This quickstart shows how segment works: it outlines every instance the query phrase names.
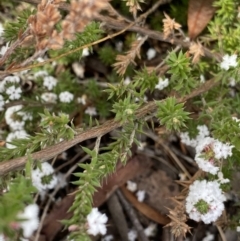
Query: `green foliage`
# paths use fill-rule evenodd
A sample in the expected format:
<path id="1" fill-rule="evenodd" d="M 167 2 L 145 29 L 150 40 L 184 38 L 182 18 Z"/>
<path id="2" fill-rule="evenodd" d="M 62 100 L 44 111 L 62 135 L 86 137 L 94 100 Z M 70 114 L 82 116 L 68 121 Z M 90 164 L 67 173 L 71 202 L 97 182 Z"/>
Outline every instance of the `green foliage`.
<path id="1" fill-rule="evenodd" d="M 171 74 L 170 81 L 172 84 L 175 90 L 180 91 L 178 92 L 182 95 L 189 93 L 196 87 L 197 83 L 192 76 L 191 71 L 190 58 L 188 58 L 181 50 L 178 54 L 174 52 L 169 52 L 169 57 L 166 62 L 169 66 L 169 68 L 168 73 Z"/>
<path id="2" fill-rule="evenodd" d="M 150 74 L 145 67 L 140 71 L 136 71 L 136 75 L 135 75 L 133 80 L 134 84 L 133 85 L 135 89 L 139 88 L 140 92 L 140 93 L 144 93 L 147 91 L 148 91 L 152 92 L 157 84 L 159 79 L 155 71 L 152 71 Z"/>
<path id="3" fill-rule="evenodd" d="M 17 40 L 18 37 L 20 33 L 23 33 L 26 29 L 28 25 L 27 24 L 27 20 L 29 17 L 30 16 L 35 14 L 36 12 L 36 10 L 24 9 L 23 11 L 19 12 L 18 11 L 18 15 L 17 22 L 10 22 L 5 24 L 4 29 L 4 37 L 7 42 L 11 42 Z"/>
<path id="4" fill-rule="evenodd" d="M 104 32 L 100 27 L 100 24 L 96 22 L 91 22 L 90 24 L 86 26 L 84 32 L 80 33 L 76 33 L 75 39 L 71 41 L 66 41 L 63 48 L 60 50 L 54 51 L 50 51 L 50 55 L 53 57 L 57 56 L 64 53 L 68 52 L 77 48 L 93 42 L 100 39 L 102 36 Z M 82 53 L 83 49 L 73 53 L 66 56 L 67 57 L 62 58 L 63 63 L 68 64 L 66 63 L 71 63 L 75 61 L 79 61 L 82 57 Z"/>
<path id="5" fill-rule="evenodd" d="M 54 113 L 51 115 L 49 111 L 45 110 L 44 113 L 39 115 L 43 118 L 42 119 L 39 125 L 42 129 L 47 131 L 51 135 L 50 139 L 53 138 L 53 140 L 58 141 L 56 140 L 61 141 L 61 139 L 69 140 L 73 138 L 76 133 L 73 129 L 73 128 L 68 125 L 69 119 L 68 115 L 62 113 L 57 116 L 56 117 Z"/>
<path id="6" fill-rule="evenodd" d="M 88 96 L 93 99 L 99 98 L 101 96 L 101 92 L 97 83 L 96 80 L 89 80 L 85 90 L 85 92 L 87 95 Z"/>
<path id="7" fill-rule="evenodd" d="M 171 131 L 174 130 L 179 132 L 180 128 L 185 126 L 185 122 L 190 118 L 188 117 L 190 113 L 184 111 L 184 104 L 182 103 L 177 104 L 177 100 L 173 97 L 169 97 L 164 101 L 159 101 L 155 103 L 158 105 L 157 116 L 159 119 L 161 124 L 166 126 L 167 129 Z"/>
<path id="8" fill-rule="evenodd" d="M 157 30 L 158 31 L 162 31 L 162 21 L 164 18 L 164 14 L 162 13 L 156 13 L 152 16 L 151 14 L 149 18 L 150 18 L 150 23 L 151 29 Z"/>
<path id="9" fill-rule="evenodd" d="M 172 51 L 168 53 L 164 61 L 167 65 L 167 72 L 162 73 L 166 68 L 149 71 L 144 61 L 139 61 L 136 68 L 130 65 L 127 70 L 126 75 L 132 79 L 128 85 L 113 69 L 107 76 L 80 81 L 71 72 L 68 67 L 81 59 L 83 50 L 74 53 L 66 54 L 75 49 L 100 39 L 104 33 L 99 23 L 93 22 L 86 27 L 84 32 L 76 34 L 76 38 L 71 41 L 67 41 L 61 50 L 52 50 L 48 52 L 48 56 L 53 57 L 63 54 L 67 55 L 60 60 L 65 65 L 55 66 L 48 65 L 44 67 L 50 74 L 58 79 L 58 84 L 51 90 L 57 96 L 64 91 L 70 91 L 74 96 L 74 100 L 69 103 L 47 103 L 40 101 L 43 93 L 51 91 L 44 85 L 44 77 L 38 77 L 33 80 L 33 90 L 25 94 L 21 100 L 31 104 L 23 109 L 33 115 L 33 122 L 26 124 L 26 129 L 30 134 L 27 139 L 12 140 L 11 144 L 15 145 L 15 149 L 0 148 L 0 161 L 27 155 L 28 161 L 26 165 L 25 176 L 16 175 L 10 186 L 9 192 L 0 197 L 0 232 L 14 237 L 14 233 L 9 228 L 9 224 L 16 220 L 16 216 L 27 204 L 32 202 L 31 193 L 35 191 L 31 185 L 30 179 L 33 162 L 30 154 L 65 140 L 72 140 L 77 132 L 69 119 L 68 113 L 71 117 L 79 114 L 81 121 L 75 121 L 82 129 L 86 130 L 105 122 L 107 117 L 113 116 L 120 128 L 114 132 L 114 138 L 103 147 L 103 142 L 97 144 L 93 150 L 83 147 L 84 152 L 89 156 L 89 161 L 79 164 L 81 170 L 73 175 L 78 178 L 74 183 L 77 187 L 74 203 L 70 209 L 73 214 L 70 219 L 63 222 L 67 225 L 78 224 L 79 230 L 70 234 L 75 241 L 91 240 L 86 232 L 86 217 L 90 212 L 92 208 L 93 195 L 105 177 L 115 171 L 116 165 L 119 161 L 125 164 L 130 156 L 133 143 L 138 144 L 137 133 L 143 133 L 142 127 L 150 124 L 156 116 L 168 131 L 176 132 L 188 131 L 190 138 L 195 138 L 198 133 L 197 125 L 205 123 L 211 131 L 211 136 L 230 145 L 234 145 L 233 154 L 224 165 L 224 172 L 231 178 L 231 170 L 240 164 L 240 127 L 238 122 L 232 119 L 232 116 L 240 117 L 239 73 L 238 68 L 232 68 L 228 71 L 220 70 L 220 66 L 214 57 L 210 60 L 207 56 L 195 65 L 191 63 L 191 58 L 182 50 L 178 52 Z M 211 47 L 212 54 L 218 57 L 217 51 L 223 55 L 227 53 L 239 53 L 240 20 L 237 16 L 237 3 L 232 0 L 219 0 L 214 3 L 217 8 L 214 18 L 209 25 L 210 38 L 199 39 L 205 47 Z M 188 101 L 186 111 L 183 104 L 172 95 L 173 89 L 177 91 L 176 96 L 190 94 L 200 83 L 200 75 L 204 75 L 206 79 L 214 78 L 219 81 L 217 86 Z M 33 12 L 26 10 L 19 15 L 16 23 L 6 23 L 5 37 L 7 41 L 14 41 L 27 27 L 26 21 Z M 109 71 L 114 63 L 117 53 L 113 46 L 115 39 L 111 39 L 110 41 L 90 48 L 91 52 L 96 51 L 102 63 L 108 66 Z M 187 0 L 171 2 L 169 15 L 185 27 L 187 23 Z M 8 60 L 8 64 L 21 62 L 33 54 L 36 46 L 17 48 Z M 141 108 L 146 101 L 144 97 L 146 93 L 153 99 L 161 99 L 155 102 L 157 107 L 156 112 L 148 113 L 142 119 L 138 118 Z M 162 24 L 163 12 L 160 7 L 146 19 L 147 25 L 162 31 Z M 126 16 L 132 17 L 126 2 L 113 0 L 112 5 Z M 159 75 L 163 75 L 170 79 L 170 86 L 162 91 L 154 91 L 159 79 Z M 120 37 L 124 43 L 123 47 L 124 52 L 136 38 L 137 33 L 130 32 Z M 97 119 L 88 121 L 89 117 L 84 112 L 88 106 L 95 106 L 98 112 Z M 208 209 L 203 199 L 195 207 L 205 214 Z M 86 104 L 78 104 L 78 97 L 86 95 Z M 235 78 L 237 85 L 233 87 L 229 87 L 230 78 Z M 149 2 L 144 12 L 157 1 Z M 13 130 L 4 127 L 4 135 Z M 152 42 L 150 41 L 142 46 L 142 51 Z M 9 96 L 5 93 L 1 93 L 5 101 Z M 107 90 L 103 89 L 106 81 L 109 85 Z M 45 182 L 49 182 L 50 176 L 45 176 Z M 208 180 L 217 178 L 210 175 Z M 169 12 L 168 4 L 165 9 Z M 60 29 L 60 24 L 55 27 Z M 33 78 L 33 72 L 29 78 Z M 156 41 L 153 46 L 157 46 Z M 8 83 L 6 87 L 12 85 Z"/>
<path id="10" fill-rule="evenodd" d="M 7 58 L 6 64 L 9 64 L 13 62 L 13 60 L 15 64 L 20 63 L 22 63 L 23 59 L 27 59 L 30 55 L 31 57 L 33 53 L 34 55 L 35 49 L 34 47 L 26 47 L 28 48 L 22 47 L 18 47 L 20 48 L 16 48 L 15 50 L 8 59 Z"/>
<path id="11" fill-rule="evenodd" d="M 34 136 L 30 136 L 26 139 L 17 139 L 10 142 L 16 148 L 10 149 L 4 147 L 0 147 L 0 161 L 8 160 L 14 157 L 18 157 L 26 155 L 34 152 L 46 147 L 46 146 L 50 146 L 59 142 L 63 140 L 69 140 L 73 138 L 76 133 L 73 128 L 68 125 L 69 119 L 67 115 L 62 113 L 57 116 L 54 114 L 51 115 L 49 111 L 45 110 L 44 113 L 39 113 L 42 119 L 40 123 L 41 131 Z"/>
<path id="12" fill-rule="evenodd" d="M 202 199 L 201 199 L 195 204 L 195 208 L 202 214 L 206 214 L 208 212 L 209 208 L 209 204 L 207 202 Z"/>
<path id="13" fill-rule="evenodd" d="M 118 157 L 114 151 L 107 152 L 100 155 L 94 149 L 93 151 L 86 148 L 83 148 L 86 153 L 90 156 L 91 160 L 90 164 L 80 164 L 79 166 L 85 170 L 84 172 L 74 173 L 75 176 L 79 177 L 79 180 L 74 182 L 74 184 L 79 186 L 79 190 L 76 194 L 74 202 L 70 209 L 75 212 L 73 216 L 70 220 L 65 220 L 64 223 L 68 225 L 79 223 L 84 224 L 86 215 L 90 213 L 92 205 L 92 197 L 96 189 L 96 187 L 100 187 L 100 182 L 105 176 L 113 171 L 115 167 L 118 160 Z M 87 238 L 85 226 L 84 225 L 80 227 L 80 232 L 75 232 L 71 234 L 71 238 L 74 237 L 78 237 L 77 241 L 78 240 L 90 240 Z"/>
<path id="14" fill-rule="evenodd" d="M 221 141 L 226 143 L 230 143 L 234 145 L 237 150 L 240 151 L 240 128 L 239 123 L 231 118 L 222 118 L 221 120 L 217 122 L 215 121 L 212 125 L 213 129 L 212 134 L 213 132 L 214 137 Z"/>
<path id="15" fill-rule="evenodd" d="M 133 103 L 130 95 L 127 95 L 129 96 L 123 99 L 124 100 L 120 99 L 119 102 L 115 102 L 113 106 L 113 110 L 112 111 L 116 114 L 115 117 L 116 120 L 121 122 L 124 123 L 127 121 L 133 121 L 135 118 L 135 113 L 139 105 L 135 103 Z"/>
<path id="16" fill-rule="evenodd" d="M 2 196 L 0 198 L 0 214 L 1 218 L 0 225 L 0 233 L 3 233 L 13 238 L 15 236 L 16 232 L 16 231 L 11 228 L 11 223 L 15 222 L 17 221 L 16 217 L 19 213 L 23 211 L 26 204 L 29 204 L 33 202 L 32 193 L 36 191 L 36 189 L 32 186 L 31 181 L 31 180 L 21 175 L 19 175 L 13 179 L 10 183 L 8 188 L 8 192 L 7 192 Z"/>
<path id="17" fill-rule="evenodd" d="M 117 51 L 110 46 L 108 45 L 101 47 L 98 51 L 99 57 L 102 62 L 107 65 L 111 66 L 114 62 L 116 58 L 117 54 Z"/>
<path id="18" fill-rule="evenodd" d="M 221 18 L 221 22 L 225 25 L 231 24 L 232 26 L 233 21 L 236 17 L 237 13 L 237 5 L 236 1 L 232 0 L 219 0 L 214 2 L 213 6 L 216 7 L 216 13 L 218 18 Z"/>
<path id="19" fill-rule="evenodd" d="M 236 1 L 232 0 L 220 0 L 214 2 L 214 5 L 217 9 L 216 14 L 214 20 L 209 23 L 209 27 L 208 27 L 210 34 L 211 38 L 217 40 L 216 42 L 218 50 L 223 51 L 226 53 L 232 53 L 240 50 L 238 38 L 240 31 L 240 23 L 239 21 L 235 21 L 233 20 L 237 18 L 238 11 L 237 10 L 237 5 Z"/>
<path id="20" fill-rule="evenodd" d="M 178 1 L 174 1 L 170 6 L 170 11 L 169 16 L 170 14 L 171 18 L 174 18 L 176 22 L 180 23 L 181 25 L 185 27 L 187 24 L 187 18 L 188 8 L 189 0 L 180 0 Z M 180 13 L 182 14 L 179 14 Z"/>

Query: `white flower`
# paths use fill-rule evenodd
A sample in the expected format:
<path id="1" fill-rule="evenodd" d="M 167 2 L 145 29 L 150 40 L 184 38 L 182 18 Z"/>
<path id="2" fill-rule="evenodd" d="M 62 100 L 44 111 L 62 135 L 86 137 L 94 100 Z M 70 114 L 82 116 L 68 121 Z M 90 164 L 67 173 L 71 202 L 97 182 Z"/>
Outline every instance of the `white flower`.
<path id="1" fill-rule="evenodd" d="M 219 167 L 215 165 L 217 164 L 214 162 L 216 162 L 214 153 L 212 153 L 212 146 L 214 142 L 214 139 L 210 137 L 205 137 L 207 138 L 202 139 L 202 141 L 198 143 L 198 144 L 196 147 L 196 152 L 195 161 L 196 161 L 198 165 L 203 171 L 208 172 L 214 175 L 218 173 Z M 211 156 L 207 155 L 208 152 L 209 154 L 210 152 Z"/>
<path id="2" fill-rule="evenodd" d="M 196 147 L 196 153 L 195 160 L 200 168 L 205 172 L 209 172 L 214 175 L 219 171 L 218 162 L 221 158 L 226 159 L 227 157 L 232 155 L 232 149 L 234 146 L 228 144 L 225 144 L 217 140 L 210 137 L 201 138 L 201 141 L 198 141 L 198 143 Z"/>
<path id="3" fill-rule="evenodd" d="M 236 80 L 233 78 L 229 78 L 229 86 L 234 87 L 236 84 Z"/>
<path id="4" fill-rule="evenodd" d="M 218 179 L 217 182 L 218 180 L 221 184 L 228 183 L 231 181 L 229 179 L 225 179 L 222 172 L 218 172 L 217 175 L 218 175 Z"/>
<path id="5" fill-rule="evenodd" d="M 0 234 L 0 241 L 6 241 L 6 240 L 3 234 Z"/>
<path id="6" fill-rule="evenodd" d="M 0 111 L 4 110 L 4 107 L 5 103 L 4 99 L 2 95 L 0 95 Z"/>
<path id="7" fill-rule="evenodd" d="M 18 215 L 19 220 L 20 219 L 24 219 L 24 220 L 20 222 L 20 226 L 23 230 L 23 233 L 24 237 L 29 238 L 38 227 L 39 223 L 38 217 L 39 207 L 35 204 L 31 204 L 26 207 L 25 206 L 24 212 Z"/>
<path id="8" fill-rule="evenodd" d="M 116 42 L 115 46 L 117 51 L 120 52 L 122 52 L 123 46 L 123 42 L 121 41 L 117 41 L 119 42 Z"/>
<path id="9" fill-rule="evenodd" d="M 126 187 L 129 191 L 134 192 L 137 190 L 137 183 L 133 182 L 129 180 L 128 182 L 127 180 L 127 186 Z"/>
<path id="10" fill-rule="evenodd" d="M 49 91 L 53 89 L 57 84 L 57 79 L 52 76 L 45 76 L 43 79 L 43 84 Z"/>
<path id="11" fill-rule="evenodd" d="M 201 74 L 200 77 L 200 83 L 205 83 L 205 79 L 204 75 Z"/>
<path id="12" fill-rule="evenodd" d="M 222 190 L 220 188 L 220 184 L 216 181 L 211 181 L 207 182 L 206 180 L 201 180 L 203 181 L 196 180 L 189 188 L 189 193 L 186 199 L 186 210 L 189 215 L 190 218 L 196 221 L 202 221 L 207 224 L 208 224 L 217 220 L 221 215 L 224 209 L 224 205 L 223 202 L 227 200 L 226 199 L 224 195 L 222 194 Z M 204 208 L 202 207 L 205 206 Z"/>
<path id="13" fill-rule="evenodd" d="M 240 226 L 237 226 L 236 229 L 237 232 L 240 232 Z"/>
<path id="14" fill-rule="evenodd" d="M 6 83 L 18 83 L 20 82 L 20 78 L 17 76 L 9 76 L 5 77 L 1 82 L 0 80 L 0 93 L 6 92 L 5 91 L 5 87 Z"/>
<path id="15" fill-rule="evenodd" d="M 195 136 L 197 137 L 192 139 L 188 136 L 190 135 L 186 132 L 180 133 L 181 142 L 189 146 L 195 147 L 199 144 L 198 143 L 202 142 L 202 138 L 203 139 L 209 135 L 210 133 L 207 126 L 205 125 L 201 125 L 197 126 L 198 131 L 199 131 L 197 136 Z"/>
<path id="16" fill-rule="evenodd" d="M 217 140 L 215 140 L 213 146 L 213 150 L 215 154 L 215 157 L 218 159 L 224 158 L 225 160 L 228 156 L 232 156 L 232 148 L 234 147 L 233 145 L 225 144 Z"/>
<path id="17" fill-rule="evenodd" d="M 124 81 L 123 84 L 125 85 L 129 85 L 131 81 L 131 79 L 127 76 Z"/>
<path id="18" fill-rule="evenodd" d="M 12 130 L 19 130 L 23 129 L 25 122 L 24 122 L 22 117 L 24 112 L 20 112 L 21 108 L 22 110 L 22 105 L 17 105 L 8 108 L 5 113 L 5 118 L 6 122 Z"/>
<path id="19" fill-rule="evenodd" d="M 146 54 L 147 54 L 147 59 L 149 60 L 153 59 L 156 55 L 156 50 L 153 48 L 149 48 Z"/>
<path id="20" fill-rule="evenodd" d="M 159 78 L 159 82 L 158 83 L 155 87 L 155 89 L 157 89 L 161 90 L 165 88 L 169 85 L 169 81 L 168 78 L 165 78 L 164 80 L 161 78 Z"/>
<path id="21" fill-rule="evenodd" d="M 84 48 L 82 52 L 82 57 L 84 57 L 89 56 L 90 52 L 89 54 L 89 49 L 88 48 Z"/>
<path id="22" fill-rule="evenodd" d="M 83 65 L 77 62 L 73 63 L 72 66 L 73 70 L 77 77 L 84 78 L 84 75 L 85 69 Z"/>
<path id="23" fill-rule="evenodd" d="M 96 116 L 97 114 L 96 108 L 94 107 L 88 107 L 85 111 L 85 113 L 91 116 Z"/>
<path id="24" fill-rule="evenodd" d="M 181 142 L 189 146 L 196 147 L 197 143 L 196 139 L 191 139 L 189 136 L 188 132 L 184 132 L 180 133 Z"/>
<path id="25" fill-rule="evenodd" d="M 238 65 L 237 60 L 237 56 L 238 55 L 234 54 L 230 56 L 228 54 L 223 56 L 223 60 L 220 64 L 221 69 L 227 70 L 231 67 L 236 67 Z"/>
<path id="26" fill-rule="evenodd" d="M 102 241 L 110 241 L 114 240 L 114 239 L 113 235 L 107 235 L 100 240 Z"/>
<path id="27" fill-rule="evenodd" d="M 101 214 L 98 210 L 97 208 L 93 208 L 91 212 L 87 215 L 88 228 L 87 232 L 92 235 L 97 236 L 95 235 L 100 234 L 105 235 L 107 231 L 106 224 L 108 219 L 106 215 L 107 214 Z"/>
<path id="28" fill-rule="evenodd" d="M 240 118 L 239 120 L 238 118 L 233 116 L 232 119 L 233 120 L 237 122 L 237 123 L 240 122 Z"/>
<path id="29" fill-rule="evenodd" d="M 11 86 L 6 89 L 6 93 L 9 95 L 9 99 L 12 100 L 16 100 L 20 99 L 22 91 L 20 87 L 17 87 L 17 89 L 14 85 L 12 86 Z"/>
<path id="30" fill-rule="evenodd" d="M 4 30 L 2 23 L 0 23 L 0 38 L 3 36 Z"/>
<path id="31" fill-rule="evenodd" d="M 199 132 L 199 134 L 198 135 L 202 137 L 206 137 L 209 136 L 210 133 L 207 126 L 205 125 L 201 125 L 197 126 L 197 128 Z"/>
<path id="32" fill-rule="evenodd" d="M 40 170 L 38 167 L 34 170 L 32 170 L 32 174 L 31 172 L 33 186 L 34 186 L 40 191 L 45 191 L 45 190 L 54 188 L 57 185 L 58 181 L 58 180 L 55 174 L 54 175 L 54 170 L 52 166 L 47 162 L 43 162 Z"/>
<path id="33" fill-rule="evenodd" d="M 46 102 L 51 103 L 56 103 L 57 99 L 57 95 L 53 93 L 50 92 L 46 93 L 48 92 L 44 93 L 41 95 L 41 99 Z"/>
<path id="34" fill-rule="evenodd" d="M 9 48 L 9 43 L 8 41 L 4 47 L 3 45 L 0 51 L 0 56 L 2 56 L 6 53 Z"/>
<path id="35" fill-rule="evenodd" d="M 150 223 L 150 224 L 146 229 L 145 227 L 144 232 L 147 237 L 151 237 L 155 235 L 157 226 L 155 223 Z"/>
<path id="36" fill-rule="evenodd" d="M 5 90 L 5 83 L 2 79 L 2 81 L 0 81 L 0 93 L 3 93 Z"/>
<path id="37" fill-rule="evenodd" d="M 208 232 L 207 232 L 206 236 L 201 240 L 204 241 L 213 241 L 215 237 L 214 236 L 214 235 Z"/>
<path id="38" fill-rule="evenodd" d="M 87 96 L 86 95 L 82 95 L 82 97 L 78 97 L 77 100 L 78 103 L 84 105 L 86 105 Z"/>
<path id="39" fill-rule="evenodd" d="M 144 198 L 145 200 L 145 196 L 146 192 L 143 190 L 139 190 L 136 194 L 137 198 L 139 202 L 143 202 Z"/>
<path id="40" fill-rule="evenodd" d="M 20 79 L 19 76 L 8 76 L 4 78 L 3 81 L 3 82 L 8 83 L 20 83 Z"/>
<path id="41" fill-rule="evenodd" d="M 67 184 L 65 176 L 63 173 L 59 172 L 57 175 L 58 186 L 61 188 L 65 188 L 63 187 L 67 186 Z"/>
<path id="42" fill-rule="evenodd" d="M 65 92 L 61 92 L 59 96 L 60 101 L 64 103 L 69 103 L 73 100 L 74 96 L 73 94 L 67 91 L 63 91 Z"/>
<path id="43" fill-rule="evenodd" d="M 40 57 L 39 56 L 36 60 L 41 63 L 42 62 L 46 61 L 43 59 L 45 58 Z"/>
<path id="44" fill-rule="evenodd" d="M 49 75 L 47 71 L 41 70 L 36 72 L 35 71 L 34 76 L 35 78 L 48 76 Z"/>
<path id="45" fill-rule="evenodd" d="M 197 154 L 195 157 L 195 160 L 199 167 L 201 169 L 206 172 L 208 172 L 214 175 L 219 171 L 219 167 L 215 165 L 214 159 L 210 160 L 208 160 L 204 158 L 201 157 L 201 154 Z"/>
<path id="46" fill-rule="evenodd" d="M 137 150 L 142 151 L 143 151 L 145 147 L 147 144 L 146 142 L 139 142 L 138 147 L 137 145 Z"/>
<path id="47" fill-rule="evenodd" d="M 136 230 L 132 229 L 128 232 L 128 240 L 131 241 L 135 241 L 137 238 L 137 234 Z"/>
<path id="48" fill-rule="evenodd" d="M 16 131 L 9 133 L 6 139 L 6 147 L 10 149 L 15 149 L 13 148 L 17 147 L 7 142 L 12 142 L 13 140 L 20 139 L 27 139 L 29 135 L 27 134 L 25 130 L 16 130 Z"/>

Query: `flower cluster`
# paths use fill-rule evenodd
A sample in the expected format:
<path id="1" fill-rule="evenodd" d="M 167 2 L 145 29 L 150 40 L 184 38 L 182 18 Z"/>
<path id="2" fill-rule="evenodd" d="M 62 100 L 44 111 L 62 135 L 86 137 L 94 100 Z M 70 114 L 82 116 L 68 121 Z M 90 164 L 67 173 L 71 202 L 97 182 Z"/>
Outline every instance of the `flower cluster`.
<path id="1" fill-rule="evenodd" d="M 24 237 L 29 238 L 38 227 L 39 223 L 38 216 L 39 211 L 39 207 L 35 204 L 30 204 L 32 205 L 28 205 L 24 210 L 24 212 L 19 214 L 18 217 L 21 221 L 22 220 L 20 223 L 20 227 L 22 228 Z"/>
<path id="2" fill-rule="evenodd" d="M 229 70 L 230 67 L 237 67 L 238 63 L 237 62 L 237 55 L 235 54 L 231 55 L 231 56 L 227 54 L 223 56 L 223 60 L 220 64 L 220 68 L 225 70 Z"/>
<path id="3" fill-rule="evenodd" d="M 168 78 L 165 78 L 164 80 L 161 78 L 159 78 L 159 82 L 158 83 L 155 87 L 155 89 L 161 90 L 165 88 L 169 85 L 169 81 Z"/>
<path id="4" fill-rule="evenodd" d="M 26 121 L 31 120 L 32 120 L 32 116 L 30 114 L 23 111 L 22 110 L 23 106 L 21 105 L 17 105 L 8 108 L 5 113 L 5 120 L 12 132 L 9 133 L 6 139 L 6 147 L 9 148 L 14 148 L 16 147 L 8 142 L 10 142 L 15 139 L 25 139 L 29 136 L 28 135 L 24 128 L 25 124 Z"/>
<path id="5" fill-rule="evenodd" d="M 1 81 L 0 82 L 0 110 L 3 110 L 3 107 L 5 103 L 4 99 L 8 102 L 14 100 L 19 100 L 21 97 L 22 92 L 21 88 L 19 84 L 20 82 L 20 78 L 17 76 L 7 76 Z M 5 95 L 5 99 L 4 97 Z"/>
<path id="6" fill-rule="evenodd" d="M 221 161 L 232 155 L 232 149 L 234 146 L 220 142 L 220 141 L 209 136 L 210 133 L 206 125 L 196 127 L 198 130 L 198 135 L 194 138 L 190 138 L 188 132 L 180 133 L 181 141 L 187 145 L 194 147 L 196 151 L 195 160 L 201 170 L 205 172 L 213 175 L 217 175 L 216 179 L 212 181 L 202 180 L 198 180 L 194 181 L 192 185 L 190 185 L 188 195 L 186 199 L 186 210 L 190 218 L 196 221 L 202 221 L 207 224 L 216 221 L 221 215 L 224 209 L 224 205 L 223 203 L 226 199 L 221 190 L 220 184 L 228 183 L 230 179 L 225 179 L 222 172 L 220 171 Z"/>
<path id="7" fill-rule="evenodd" d="M 186 210 L 188 213 L 190 218 L 196 221 L 201 221 L 201 219 L 204 223 L 208 224 L 217 220 L 221 215 L 224 209 L 224 206 L 223 202 L 227 200 L 226 199 L 221 190 L 220 185 L 217 181 L 196 180 L 190 187 L 188 196 L 186 199 Z"/>
<path id="8" fill-rule="evenodd" d="M 200 169 L 201 169 L 206 172 L 208 172 L 214 175 L 219 171 L 219 169 L 218 162 L 222 159 L 226 159 L 227 157 L 232 155 L 232 150 L 233 146 L 228 144 L 225 144 L 221 142 L 220 141 L 210 137 L 205 137 L 196 147 L 196 154 L 195 159 Z"/>
<path id="9" fill-rule="evenodd" d="M 35 186 L 38 190 L 40 192 L 45 192 L 46 190 L 54 188 L 57 185 L 58 181 L 57 177 L 54 173 L 54 169 L 53 168 L 48 162 L 43 162 L 40 169 L 38 166 L 35 170 L 32 170 L 32 175 L 31 173 L 33 186 Z"/>
<path id="10" fill-rule="evenodd" d="M 199 132 L 196 138 L 192 139 L 190 138 L 188 133 L 186 132 L 180 134 L 181 140 L 185 144 L 190 146 L 195 147 L 196 151 L 195 160 L 198 164 L 199 168 L 206 172 L 208 172 L 214 175 L 216 175 L 219 170 L 219 165 L 218 165 L 221 160 L 221 159 L 225 159 L 230 156 L 232 155 L 232 150 L 233 146 L 229 144 L 225 144 L 213 138 L 209 137 L 209 131 L 207 127 L 208 126 L 202 125 L 204 126 L 198 126 L 197 128 Z"/>
<path id="11" fill-rule="evenodd" d="M 96 236 L 98 234 L 105 235 L 107 231 L 106 224 L 108 219 L 106 215 L 99 212 L 97 208 L 93 208 L 91 212 L 87 215 L 88 228 L 87 232 L 92 235 Z"/>
<path id="12" fill-rule="evenodd" d="M 64 91 L 59 93 L 59 96 L 55 93 L 54 92 L 58 84 L 58 80 L 54 77 L 48 74 L 48 72 L 44 71 L 39 71 L 34 74 L 34 78 L 37 80 L 38 80 L 42 81 L 42 85 L 46 88 L 48 92 L 43 92 L 41 95 L 41 99 L 45 102 L 52 103 L 56 103 L 59 98 L 59 100 L 60 102 L 65 103 L 69 103 L 73 101 L 74 99 L 74 95 L 68 91 Z"/>
<path id="13" fill-rule="evenodd" d="M 196 138 L 190 138 L 188 132 L 186 132 L 180 133 L 181 142 L 189 146 L 196 147 L 200 141 L 201 142 L 205 137 L 209 136 L 209 131 L 207 126 L 205 125 L 199 125 L 198 127 L 197 125 L 198 135 L 197 134 Z"/>

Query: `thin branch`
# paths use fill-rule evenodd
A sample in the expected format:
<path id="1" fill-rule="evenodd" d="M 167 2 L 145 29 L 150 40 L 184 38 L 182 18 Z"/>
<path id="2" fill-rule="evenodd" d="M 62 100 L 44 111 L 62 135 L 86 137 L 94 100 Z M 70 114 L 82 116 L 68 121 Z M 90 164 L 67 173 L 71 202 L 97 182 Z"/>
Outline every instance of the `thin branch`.
<path id="1" fill-rule="evenodd" d="M 221 237 L 222 241 L 227 241 L 227 240 L 224 233 L 222 229 L 219 225 L 216 225 L 217 228 Z"/>
<path id="2" fill-rule="evenodd" d="M 149 241 L 149 240 L 146 235 L 145 236 L 144 230 L 141 224 L 138 219 L 136 214 L 133 208 L 128 202 L 125 198 L 120 190 L 117 190 L 116 193 L 120 201 L 123 204 L 124 210 L 125 208 L 126 212 L 134 226 L 137 231 L 139 237 L 141 241 Z"/>
<path id="3" fill-rule="evenodd" d="M 76 135 L 72 140 L 68 141 L 64 141 L 32 154 L 32 158 L 35 160 L 38 160 L 42 162 L 46 161 L 61 153 L 65 151 L 71 147 L 84 141 L 89 139 L 98 137 L 106 134 L 123 125 L 119 122 L 114 120 L 109 120 L 103 124 L 84 131 Z M 12 171 L 23 168 L 27 160 L 26 156 L 14 159 L 1 162 L 0 165 L 0 175 L 4 175 Z M 190 99 L 203 93 L 209 90 L 215 86 L 219 83 L 214 78 L 208 81 L 207 81 L 201 86 L 188 95 L 184 97 L 178 99 L 178 103 L 183 103 Z M 153 113 L 157 110 L 157 106 L 154 100 L 146 104 L 137 111 L 136 115 L 136 119 L 143 118 L 149 114 Z"/>

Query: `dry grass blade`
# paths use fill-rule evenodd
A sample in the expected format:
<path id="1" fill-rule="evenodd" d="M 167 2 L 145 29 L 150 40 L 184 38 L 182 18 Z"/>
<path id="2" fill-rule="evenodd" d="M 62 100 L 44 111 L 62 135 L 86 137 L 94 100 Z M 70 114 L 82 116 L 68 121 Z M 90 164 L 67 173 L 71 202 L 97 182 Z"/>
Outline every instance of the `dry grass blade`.
<path id="1" fill-rule="evenodd" d="M 203 48 L 201 44 L 202 43 L 196 42 L 198 43 L 192 43 L 189 49 L 189 53 L 193 55 L 192 63 L 194 64 L 198 62 L 199 61 L 201 56 L 204 56 L 204 53 Z"/>
<path id="2" fill-rule="evenodd" d="M 145 36 L 144 38 L 138 39 L 132 43 L 131 48 L 126 54 L 127 55 L 117 55 L 116 59 L 116 63 L 113 65 L 118 74 L 123 75 L 126 71 L 127 67 L 132 63 L 132 64 L 136 65 L 135 61 L 134 61 L 136 57 L 141 58 L 140 53 L 140 48 L 144 42 L 145 42 L 148 37 L 149 36 Z"/>
<path id="3" fill-rule="evenodd" d="M 177 30 L 181 28 L 181 25 L 179 23 L 175 22 L 175 20 L 170 18 L 166 13 L 164 13 L 165 17 L 165 19 L 163 19 L 163 26 L 164 38 L 166 39 L 172 34 L 173 34 L 174 29 L 175 30 Z"/>
<path id="4" fill-rule="evenodd" d="M 140 4 L 138 3 L 142 2 L 143 4 L 144 0 L 124 0 L 126 1 L 126 5 L 129 6 L 129 10 L 133 15 L 135 19 L 137 15 L 137 11 L 140 10 L 141 10 Z"/>

